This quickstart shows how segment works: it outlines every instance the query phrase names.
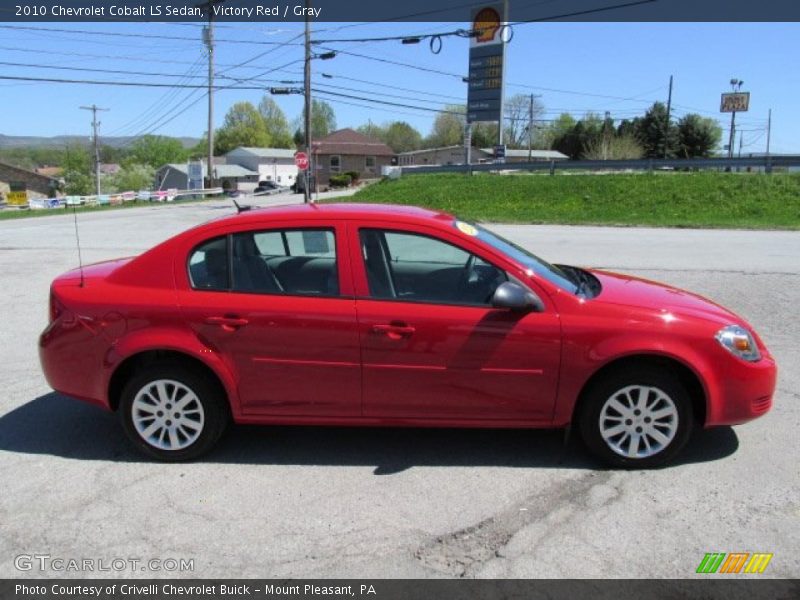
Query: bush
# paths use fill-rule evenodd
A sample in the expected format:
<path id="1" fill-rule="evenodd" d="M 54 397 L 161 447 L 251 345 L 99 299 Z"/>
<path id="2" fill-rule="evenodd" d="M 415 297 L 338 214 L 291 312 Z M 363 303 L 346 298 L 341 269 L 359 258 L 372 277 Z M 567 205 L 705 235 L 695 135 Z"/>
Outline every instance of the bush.
<path id="1" fill-rule="evenodd" d="M 348 175 L 350 178 L 352 183 L 358 182 L 360 178 L 360 173 L 356 171 L 348 171 L 344 173 L 344 175 Z"/>
<path id="2" fill-rule="evenodd" d="M 337 175 L 331 175 L 330 180 L 330 187 L 334 188 L 339 187 L 349 187 L 353 181 L 351 175 L 348 173 Z"/>

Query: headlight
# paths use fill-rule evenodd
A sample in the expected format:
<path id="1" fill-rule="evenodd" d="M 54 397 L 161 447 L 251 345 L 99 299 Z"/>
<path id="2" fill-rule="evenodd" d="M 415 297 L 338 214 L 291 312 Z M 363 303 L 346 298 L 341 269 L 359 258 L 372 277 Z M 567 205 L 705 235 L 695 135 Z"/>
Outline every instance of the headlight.
<path id="1" fill-rule="evenodd" d="M 744 360 L 752 362 L 758 361 L 761 357 L 760 353 L 753 337 L 745 328 L 737 325 L 730 325 L 720 330 L 715 336 L 718 342 L 725 348 L 733 354 Z"/>

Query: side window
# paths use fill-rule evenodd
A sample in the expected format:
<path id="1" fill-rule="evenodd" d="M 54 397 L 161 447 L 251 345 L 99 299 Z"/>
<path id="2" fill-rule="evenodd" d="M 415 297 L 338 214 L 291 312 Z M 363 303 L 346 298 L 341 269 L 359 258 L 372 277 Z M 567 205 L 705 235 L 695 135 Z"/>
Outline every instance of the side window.
<path id="1" fill-rule="evenodd" d="M 224 291 L 229 289 L 229 274 L 227 252 L 227 237 L 219 237 L 203 243 L 195 248 L 190 256 L 188 267 L 191 284 L 194 289 Z"/>
<path id="2" fill-rule="evenodd" d="M 336 255 L 335 236 L 333 230 L 317 229 L 297 230 L 293 229 L 238 233 L 232 236 L 232 271 L 234 291 L 255 293 L 324 296 L 339 296 L 339 288 Z"/>
<path id="3" fill-rule="evenodd" d="M 370 229 L 364 229 L 359 233 L 371 297 L 435 303 L 479 305 L 489 304 L 492 296 L 498 285 L 508 279 L 504 272 L 478 257 L 456 246 L 438 239 L 422 235 Z"/>

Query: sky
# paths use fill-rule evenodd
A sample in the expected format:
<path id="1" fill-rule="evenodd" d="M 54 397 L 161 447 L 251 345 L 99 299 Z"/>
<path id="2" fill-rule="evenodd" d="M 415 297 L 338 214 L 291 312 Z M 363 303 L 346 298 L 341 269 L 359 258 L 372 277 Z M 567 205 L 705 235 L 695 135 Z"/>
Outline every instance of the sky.
<path id="1" fill-rule="evenodd" d="M 640 116 L 653 101 L 667 102 L 669 77 L 674 76 L 673 113 L 676 119 L 691 111 L 720 120 L 727 141 L 730 115 L 719 113 L 720 93 L 730 90 L 730 78 L 744 80 L 743 91 L 751 91 L 750 111 L 737 114 L 737 131 L 743 135 L 743 153 L 765 151 L 768 110 L 772 109 L 771 152 L 800 154 L 800 72 L 794 63 L 800 54 L 800 23 L 553 23 L 518 24 L 507 47 L 506 94 L 539 94 L 545 111 L 541 119 L 551 119 L 566 111 L 579 118 L 588 111 L 611 114 L 616 120 Z M 200 23 L 0 23 L 0 76 L 113 81 L 204 84 L 207 68 Z M 334 107 L 338 128 L 403 119 L 427 135 L 438 108 L 448 103 L 465 103 L 468 40 L 447 36 L 439 54 L 432 53 L 427 43 L 403 46 L 399 41 L 326 43 L 324 47 L 368 56 L 372 59 L 340 53 L 333 60 L 312 60 L 314 87 L 362 98 L 322 97 Z M 0 134 L 48 136 L 91 133 L 91 113 L 78 107 L 93 104 L 110 110 L 100 114 L 100 136 L 156 134 L 201 137 L 207 126 L 207 103 L 201 90 L 0 80 Z M 240 23 L 218 23 L 216 59 L 220 85 L 259 87 L 255 90 L 224 89 L 215 94 L 215 126 L 219 128 L 230 105 L 242 100 L 257 104 L 269 86 L 302 81 L 302 23 Z M 444 32 L 469 26 L 465 23 L 425 23 L 320 23 L 314 26 L 312 39 L 354 38 Z M 302 96 L 274 96 L 291 122 L 302 112 Z M 404 105 L 400 107 L 372 103 L 378 100 Z M 85 32 L 110 32 L 123 35 L 93 35 Z M 112 74 L 74 69 L 121 71 Z"/>

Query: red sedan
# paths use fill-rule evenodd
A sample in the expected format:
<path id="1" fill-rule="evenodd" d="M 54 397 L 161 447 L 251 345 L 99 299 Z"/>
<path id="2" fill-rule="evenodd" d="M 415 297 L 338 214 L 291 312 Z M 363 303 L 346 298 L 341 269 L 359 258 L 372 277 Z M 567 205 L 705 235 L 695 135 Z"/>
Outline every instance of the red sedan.
<path id="1" fill-rule="evenodd" d="M 138 256 L 87 266 L 56 278 L 50 292 L 50 323 L 40 337 L 41 362 L 48 381 L 55 390 L 117 412 L 132 443 L 151 456 L 167 460 L 192 459 L 213 448 L 229 422 L 263 424 L 533 428 L 577 426 L 588 448 L 611 465 L 638 468 L 660 465 L 672 459 L 686 443 L 692 428 L 743 423 L 770 410 L 777 368 L 762 341 L 744 319 L 701 297 L 661 284 L 607 272 L 548 263 L 486 229 L 443 213 L 408 207 L 333 204 L 293 206 L 250 211 L 195 227 Z"/>

